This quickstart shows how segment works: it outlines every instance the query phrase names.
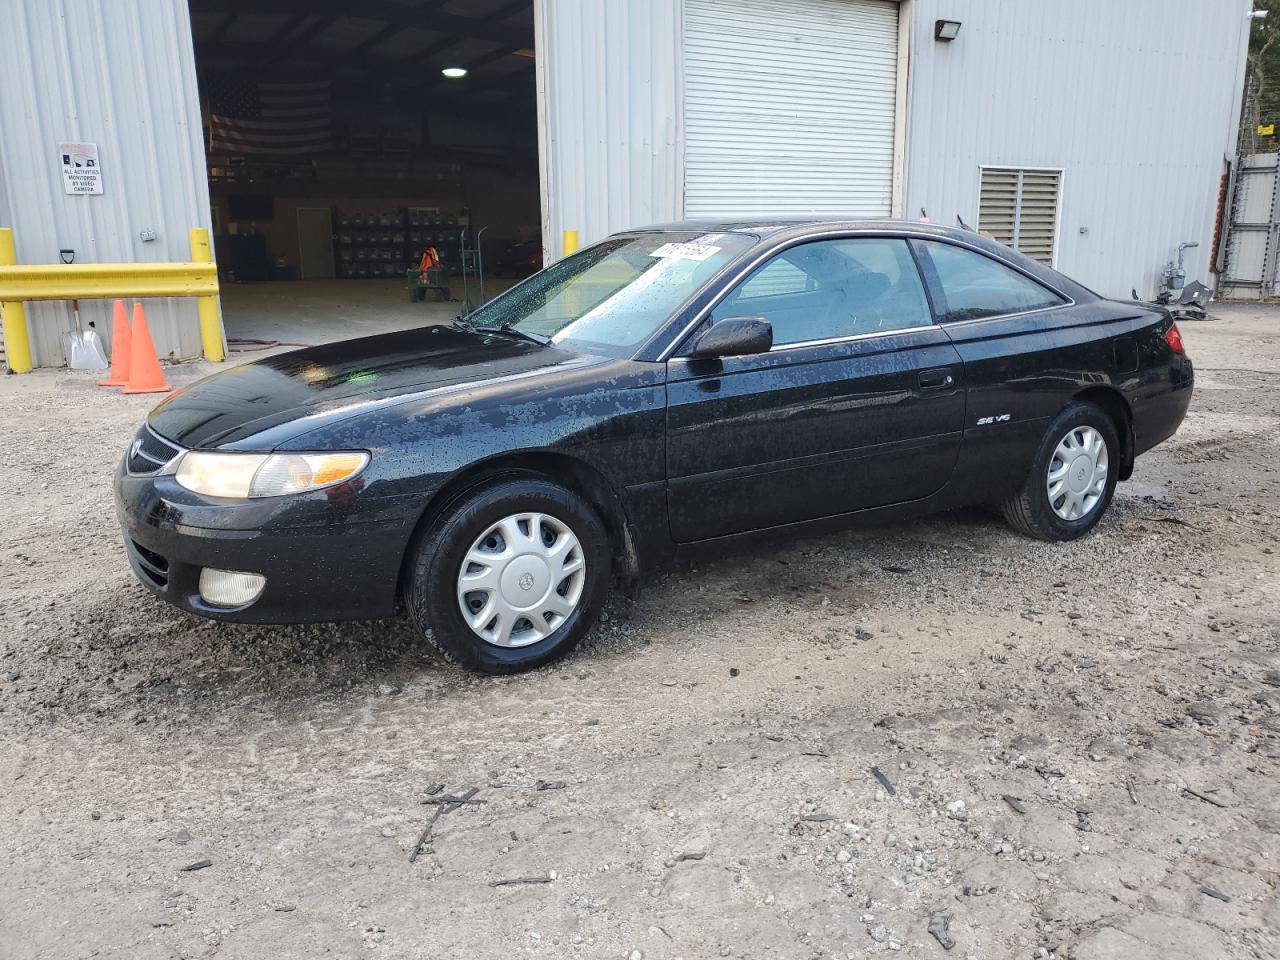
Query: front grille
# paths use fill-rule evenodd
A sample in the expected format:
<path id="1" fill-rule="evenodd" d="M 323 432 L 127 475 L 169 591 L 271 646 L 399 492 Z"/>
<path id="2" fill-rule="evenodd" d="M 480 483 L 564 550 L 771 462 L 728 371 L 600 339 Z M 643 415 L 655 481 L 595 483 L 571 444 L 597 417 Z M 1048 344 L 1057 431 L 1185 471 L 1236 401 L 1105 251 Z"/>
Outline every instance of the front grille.
<path id="1" fill-rule="evenodd" d="M 137 433 L 127 455 L 126 466 L 129 473 L 135 475 L 148 475 L 155 474 L 185 449 L 161 437 L 144 423 Z"/>
<path id="2" fill-rule="evenodd" d="M 159 588 L 167 587 L 169 566 L 167 559 L 161 555 L 144 547 L 130 537 L 130 542 L 138 570 Z"/>

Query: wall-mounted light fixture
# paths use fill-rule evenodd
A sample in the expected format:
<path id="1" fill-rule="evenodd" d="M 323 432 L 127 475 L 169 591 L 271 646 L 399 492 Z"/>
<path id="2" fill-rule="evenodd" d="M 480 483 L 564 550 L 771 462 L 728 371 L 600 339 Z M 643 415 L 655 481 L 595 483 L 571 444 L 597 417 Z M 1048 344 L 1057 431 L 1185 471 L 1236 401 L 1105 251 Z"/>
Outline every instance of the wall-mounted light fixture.
<path id="1" fill-rule="evenodd" d="M 943 42 L 950 42 L 956 38 L 961 26 L 961 22 L 957 21 L 940 19 L 935 21 L 935 40 Z"/>

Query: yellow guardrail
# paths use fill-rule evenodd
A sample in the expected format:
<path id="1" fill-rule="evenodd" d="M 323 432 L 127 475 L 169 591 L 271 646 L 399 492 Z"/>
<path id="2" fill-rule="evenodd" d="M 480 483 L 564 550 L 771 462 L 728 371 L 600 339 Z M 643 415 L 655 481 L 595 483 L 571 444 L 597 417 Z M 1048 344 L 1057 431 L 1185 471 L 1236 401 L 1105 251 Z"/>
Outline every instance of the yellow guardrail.
<path id="1" fill-rule="evenodd" d="M 107 264 L 28 264 L 0 266 L 0 302 L 133 297 L 193 297 L 217 295 L 218 287 L 215 264 L 210 263 L 111 263 Z"/>
<path id="2" fill-rule="evenodd" d="M 196 297 L 204 357 L 214 362 L 225 359 L 223 334 L 217 303 L 219 285 L 207 229 L 193 228 L 189 233 L 192 262 L 172 263 L 42 264 L 17 264 L 12 229 L 0 227 L 0 309 L 9 368 L 16 373 L 29 372 L 33 366 L 23 303 L 27 301 L 115 298 Z"/>

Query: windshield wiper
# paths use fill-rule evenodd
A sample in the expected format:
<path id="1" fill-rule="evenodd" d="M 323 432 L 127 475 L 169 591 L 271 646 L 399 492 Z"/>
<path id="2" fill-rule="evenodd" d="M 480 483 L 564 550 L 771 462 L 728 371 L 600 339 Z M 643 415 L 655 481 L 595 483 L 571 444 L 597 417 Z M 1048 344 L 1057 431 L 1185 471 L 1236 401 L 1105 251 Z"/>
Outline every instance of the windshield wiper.
<path id="1" fill-rule="evenodd" d="M 549 346 L 552 342 L 549 337 L 522 330 L 514 326 L 511 322 L 507 321 L 497 326 L 472 326 L 473 331 L 483 333 L 494 333 L 509 336 L 542 346 Z"/>
<path id="2" fill-rule="evenodd" d="M 487 325 L 476 325 L 466 318 L 460 315 L 452 319 L 452 325 L 457 328 L 469 333 L 496 334 L 509 336 L 542 346 L 550 345 L 552 341 L 549 337 L 518 329 L 509 320 L 497 326 Z"/>

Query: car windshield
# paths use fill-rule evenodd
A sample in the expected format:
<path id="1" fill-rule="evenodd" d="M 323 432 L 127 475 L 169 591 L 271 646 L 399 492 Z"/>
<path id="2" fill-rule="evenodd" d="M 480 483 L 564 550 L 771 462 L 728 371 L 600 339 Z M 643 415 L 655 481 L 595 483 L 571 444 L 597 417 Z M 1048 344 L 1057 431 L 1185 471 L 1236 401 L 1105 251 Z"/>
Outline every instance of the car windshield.
<path id="1" fill-rule="evenodd" d="M 687 300 L 730 261 L 750 247 L 757 238 L 742 234 L 657 233 L 610 238 L 560 261 L 470 314 L 465 320 L 476 327 L 508 329 L 533 339 L 544 339 L 614 356 L 627 355 L 654 333 Z"/>

